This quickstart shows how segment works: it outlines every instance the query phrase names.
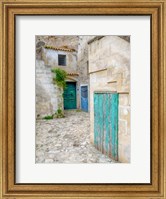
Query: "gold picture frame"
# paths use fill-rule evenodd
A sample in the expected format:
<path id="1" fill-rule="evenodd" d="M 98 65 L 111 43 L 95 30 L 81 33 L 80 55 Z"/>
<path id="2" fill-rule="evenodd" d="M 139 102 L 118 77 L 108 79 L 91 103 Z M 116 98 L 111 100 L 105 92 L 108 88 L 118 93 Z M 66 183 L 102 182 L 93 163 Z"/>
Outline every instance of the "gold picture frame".
<path id="1" fill-rule="evenodd" d="M 59 1 L 59 0 L 11 0 L 1 0 L 0 5 L 2 13 L 0 11 L 1 23 L 0 34 L 1 40 L 0 47 L 1 45 L 0 58 L 1 62 L 0 79 L 0 92 L 1 96 L 0 103 L 0 119 L 1 125 L 0 136 L 0 160 L 1 158 L 0 171 L 1 181 L 0 194 L 1 198 L 48 198 L 115 198 L 166 198 L 165 183 L 166 158 L 165 156 L 166 144 L 164 132 L 166 121 L 164 125 L 166 103 L 165 99 L 166 95 L 166 90 L 165 81 L 166 77 L 165 58 L 165 50 L 166 46 L 165 39 L 165 25 L 166 1 L 150 0 L 118 0 L 98 0 L 94 1 L 82 0 L 78 1 L 72 0 Z M 15 15 L 132 15 L 147 15 L 151 16 L 151 102 L 151 183 L 147 184 L 19 184 L 15 183 L 15 113 L 16 109 L 15 104 Z"/>

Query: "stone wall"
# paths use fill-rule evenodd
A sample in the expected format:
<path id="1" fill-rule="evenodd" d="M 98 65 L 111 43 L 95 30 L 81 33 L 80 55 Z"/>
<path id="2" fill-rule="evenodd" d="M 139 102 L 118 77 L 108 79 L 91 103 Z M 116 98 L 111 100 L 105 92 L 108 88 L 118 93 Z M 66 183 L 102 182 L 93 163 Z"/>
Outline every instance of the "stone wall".
<path id="1" fill-rule="evenodd" d="M 52 68 L 60 68 L 67 71 L 73 72 L 77 72 L 77 61 L 76 52 L 69 52 L 57 50 L 49 49 L 47 49 L 43 47 L 42 50 L 42 60 L 44 60 L 45 64 L 46 65 L 50 66 Z M 59 53 L 61 55 L 66 55 L 66 66 L 64 66 L 58 65 L 58 57 Z"/>
<path id="2" fill-rule="evenodd" d="M 78 51 L 77 56 L 78 63 L 78 67 L 80 82 L 83 84 L 89 84 L 89 69 L 88 52 L 88 43 L 91 39 L 95 37 L 96 36 L 80 36 L 79 39 Z"/>
<path id="3" fill-rule="evenodd" d="M 67 46 L 70 48 L 75 49 L 77 52 L 78 46 L 79 36 L 69 36 L 65 35 L 67 36 L 59 35 L 60 36 L 52 35 L 37 35 L 36 38 L 36 44 L 37 46 L 37 43 L 39 48 L 41 42 L 41 46 L 43 41 L 45 45 L 52 46 L 60 47 Z"/>
<path id="4" fill-rule="evenodd" d="M 78 43 L 78 37 L 76 36 L 36 36 L 36 117 L 43 117 L 47 115 L 51 115 L 54 114 L 57 110 L 59 108 L 63 110 L 63 100 L 62 95 L 63 91 L 55 85 L 54 86 L 53 79 L 53 75 L 54 75 L 51 71 L 52 68 L 61 68 L 67 71 L 68 72 L 77 72 L 77 58 L 76 54 Z M 58 54 L 61 54 L 66 55 L 66 61 L 67 65 L 65 66 L 59 66 L 58 63 Z M 50 46 L 60 48 L 73 49 L 73 51 L 72 52 L 66 51 L 62 51 L 51 49 L 47 49 L 43 46 Z M 75 80 L 67 79 L 69 80 L 67 81 L 77 81 Z"/>
<path id="5" fill-rule="evenodd" d="M 39 60 L 43 60 L 46 67 L 54 68 L 55 67 L 61 68 L 66 71 L 70 73 L 75 73 L 79 74 L 75 76 L 71 75 L 73 76 L 68 75 L 67 81 L 71 81 L 76 82 L 77 92 L 77 108 L 81 109 L 80 104 L 80 86 L 83 85 L 88 85 L 89 87 L 89 82 L 88 51 L 88 42 L 96 36 L 42 36 L 38 35 L 40 36 L 36 36 L 36 59 Z M 58 54 L 65 54 L 66 56 L 67 62 L 66 60 L 67 65 L 65 66 L 58 66 Z M 50 49 L 45 48 L 44 46 L 48 46 L 60 48 L 65 47 L 75 50 L 73 52 L 61 51 Z"/>
<path id="6" fill-rule="evenodd" d="M 94 91 L 116 91 L 119 95 L 119 99 L 118 138 L 118 158 L 120 162 L 130 162 L 130 150 L 131 146 L 130 133 L 130 45 L 129 40 L 115 36 L 104 36 L 106 37 L 101 37 L 89 43 L 89 61 L 90 83 L 90 108 L 91 138 L 91 142 L 95 141 L 94 140 L 94 112 L 93 95 Z"/>
<path id="7" fill-rule="evenodd" d="M 77 55 L 78 69 L 79 77 L 78 86 L 77 90 L 79 91 L 77 94 L 79 95 L 80 89 L 81 89 L 80 86 L 83 85 L 88 85 L 89 88 L 89 68 L 88 51 L 88 42 L 96 36 L 79 36 L 78 51 Z M 77 97 L 77 105 L 80 109 L 81 108 L 80 101 L 80 97 L 81 96 Z"/>
<path id="8" fill-rule="evenodd" d="M 61 93 L 56 85 L 54 85 L 52 81 L 53 77 L 53 74 L 48 66 L 45 66 L 44 61 L 40 60 L 36 60 L 36 116 L 37 118 L 41 118 L 47 115 L 51 115 L 55 113 L 58 108 L 58 107 L 62 100 Z M 59 96 L 60 97 L 55 97 L 55 96 Z"/>

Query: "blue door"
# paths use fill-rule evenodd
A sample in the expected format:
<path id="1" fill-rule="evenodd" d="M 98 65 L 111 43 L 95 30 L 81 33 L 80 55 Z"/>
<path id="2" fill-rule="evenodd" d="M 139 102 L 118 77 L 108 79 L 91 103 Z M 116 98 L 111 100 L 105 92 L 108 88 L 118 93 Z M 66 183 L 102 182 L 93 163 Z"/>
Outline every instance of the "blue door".
<path id="1" fill-rule="evenodd" d="M 81 109 L 84 111 L 88 112 L 88 86 L 81 86 Z"/>
<path id="2" fill-rule="evenodd" d="M 119 95 L 116 93 L 110 93 L 106 92 L 108 93 L 94 93 L 94 144 L 96 148 L 104 154 L 108 155 L 110 157 L 115 160 L 118 160 L 118 101 Z"/>

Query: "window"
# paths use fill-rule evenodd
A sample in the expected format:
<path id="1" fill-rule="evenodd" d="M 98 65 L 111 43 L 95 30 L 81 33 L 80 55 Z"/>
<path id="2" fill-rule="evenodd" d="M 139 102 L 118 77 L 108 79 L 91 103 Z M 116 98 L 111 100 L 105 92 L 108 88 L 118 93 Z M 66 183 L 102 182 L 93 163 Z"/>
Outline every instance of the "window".
<path id="1" fill-rule="evenodd" d="M 58 65 L 66 66 L 66 55 L 60 55 L 59 53 L 58 58 Z"/>

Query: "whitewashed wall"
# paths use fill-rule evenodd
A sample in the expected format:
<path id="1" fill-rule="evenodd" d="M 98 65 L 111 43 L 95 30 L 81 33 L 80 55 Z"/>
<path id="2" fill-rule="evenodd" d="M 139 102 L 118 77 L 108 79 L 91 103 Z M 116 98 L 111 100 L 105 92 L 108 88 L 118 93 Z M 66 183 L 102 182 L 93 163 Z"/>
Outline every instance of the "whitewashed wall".
<path id="1" fill-rule="evenodd" d="M 68 71 L 77 71 L 77 61 L 76 52 L 71 52 L 61 51 L 57 50 L 59 51 L 52 49 L 47 49 L 43 47 L 42 52 L 42 60 L 44 60 L 46 66 L 47 65 L 53 67 L 51 68 L 58 67 Z M 62 66 L 58 65 L 58 54 L 65 55 L 66 55 L 66 66 Z"/>

